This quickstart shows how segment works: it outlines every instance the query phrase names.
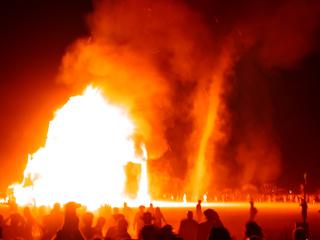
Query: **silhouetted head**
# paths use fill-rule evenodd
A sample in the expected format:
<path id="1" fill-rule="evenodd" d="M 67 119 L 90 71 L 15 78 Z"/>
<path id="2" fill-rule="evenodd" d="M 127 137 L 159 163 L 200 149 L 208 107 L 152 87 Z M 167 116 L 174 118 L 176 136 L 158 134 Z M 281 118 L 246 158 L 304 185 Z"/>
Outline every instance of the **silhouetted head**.
<path id="1" fill-rule="evenodd" d="M 116 207 L 113 208 L 113 213 L 115 214 L 119 214 L 119 209 Z"/>
<path id="2" fill-rule="evenodd" d="M 207 209 L 203 212 L 208 221 L 215 222 L 219 220 L 219 216 L 216 211 L 215 211 L 212 209 Z"/>
<path id="3" fill-rule="evenodd" d="M 49 210 L 50 209 L 46 206 L 42 205 L 38 207 L 37 210 L 37 215 L 40 216 L 44 216 L 48 214 Z"/>
<path id="4" fill-rule="evenodd" d="M 106 219 L 103 217 L 99 217 L 97 220 L 96 227 L 102 228 L 106 223 Z"/>
<path id="5" fill-rule="evenodd" d="M 152 220 L 155 218 L 151 216 L 153 215 L 149 212 L 145 212 L 141 218 L 144 222 L 146 224 L 144 225 L 151 224 L 152 224 Z"/>
<path id="6" fill-rule="evenodd" d="M 140 205 L 139 208 L 140 212 L 143 212 L 145 208 L 145 206 L 144 205 Z"/>
<path id="7" fill-rule="evenodd" d="M 15 213 L 11 215 L 11 226 L 16 227 L 21 225 L 23 221 L 23 217 L 18 213 Z"/>
<path id="8" fill-rule="evenodd" d="M 76 211 L 76 209 L 81 207 L 81 204 L 74 202 L 69 202 L 65 204 L 65 211 L 66 213 L 73 212 L 75 213 Z"/>
<path id="9" fill-rule="evenodd" d="M 113 214 L 112 216 L 114 220 L 119 221 L 121 219 L 125 219 L 125 216 L 122 214 Z"/>
<path id="10" fill-rule="evenodd" d="M 126 232 L 128 227 L 128 222 L 124 219 L 120 219 L 118 223 L 118 231 L 122 232 Z"/>
<path id="11" fill-rule="evenodd" d="M 150 208 L 153 208 L 153 204 L 151 202 L 150 204 Z"/>
<path id="12" fill-rule="evenodd" d="M 188 211 L 187 214 L 187 218 L 189 219 L 193 219 L 193 212 L 192 211 Z"/>
<path id="13" fill-rule="evenodd" d="M 293 236 L 294 240 L 306 240 L 307 238 L 307 234 L 305 230 L 306 229 L 304 229 L 300 227 L 298 229 L 297 227 L 294 231 L 294 232 Z"/>
<path id="14" fill-rule="evenodd" d="M 160 214 L 161 212 L 159 207 L 156 207 L 155 209 L 155 213 Z"/>
<path id="15" fill-rule="evenodd" d="M 73 230 L 78 228 L 79 220 L 79 219 L 76 213 L 76 209 L 82 206 L 80 204 L 73 202 L 67 202 L 69 203 L 65 204 L 65 218 L 64 222 L 63 229 L 68 232 L 69 231 L 73 231 Z"/>
<path id="16" fill-rule="evenodd" d="M 256 236 L 260 237 L 260 238 L 264 236 L 264 235 L 260 226 L 255 222 L 250 222 L 248 223 L 247 223 L 246 227 L 246 231 L 245 233 L 246 237 Z"/>
<path id="17" fill-rule="evenodd" d="M 29 207 L 25 207 L 23 210 L 23 213 L 25 217 L 27 217 L 31 215 L 30 208 Z"/>
<path id="18" fill-rule="evenodd" d="M 53 207 L 53 210 L 56 212 L 60 212 L 61 211 L 61 207 L 60 203 L 55 203 Z"/>
<path id="19" fill-rule="evenodd" d="M 87 212 L 83 214 L 82 219 L 85 226 L 92 226 L 94 216 L 93 213 L 89 212 Z"/>
<path id="20" fill-rule="evenodd" d="M 125 202 L 124 201 L 123 207 L 127 207 L 127 203 Z"/>
<path id="21" fill-rule="evenodd" d="M 202 201 L 200 200 L 198 200 L 199 205 Z"/>
<path id="22" fill-rule="evenodd" d="M 173 232 L 173 229 L 171 225 L 165 225 L 164 227 L 160 229 L 159 234 L 159 239 L 168 239 L 173 237 L 176 236 Z"/>
<path id="23" fill-rule="evenodd" d="M 143 240 L 154 240 L 156 239 L 157 231 L 157 230 L 154 225 L 147 225 L 142 228 L 141 233 L 140 233 Z"/>
<path id="24" fill-rule="evenodd" d="M 212 228 L 210 232 L 210 234 L 208 238 L 208 240 L 231 240 L 230 234 L 229 233 L 227 229 L 225 228 Z"/>

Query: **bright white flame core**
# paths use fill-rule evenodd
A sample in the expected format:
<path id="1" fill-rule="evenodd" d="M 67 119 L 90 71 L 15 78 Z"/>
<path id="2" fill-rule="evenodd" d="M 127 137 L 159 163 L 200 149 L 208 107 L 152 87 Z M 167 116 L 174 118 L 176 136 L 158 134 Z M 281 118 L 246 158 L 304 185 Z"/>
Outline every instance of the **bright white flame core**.
<path id="1" fill-rule="evenodd" d="M 88 87 L 84 95 L 71 98 L 56 114 L 55 118 L 50 123 L 45 148 L 40 148 L 29 160 L 24 174 L 25 178 L 30 174 L 34 185 L 26 188 L 21 185 L 13 186 L 18 205 L 25 205 L 35 200 L 37 205 L 52 205 L 57 202 L 64 203 L 71 201 L 75 201 L 85 205 L 90 209 L 95 209 L 104 204 L 121 205 L 124 200 L 123 192 L 126 179 L 124 167 L 128 162 L 141 163 L 145 169 L 145 161 L 135 156 L 134 142 L 130 138 L 134 132 L 135 128 L 127 113 L 119 108 L 111 105 L 104 99 L 98 91 Z M 146 183 L 139 182 L 143 186 L 143 193 L 139 192 L 138 199 L 145 198 L 150 199 L 147 193 Z M 141 181 L 147 181 L 146 172 L 141 177 Z"/>

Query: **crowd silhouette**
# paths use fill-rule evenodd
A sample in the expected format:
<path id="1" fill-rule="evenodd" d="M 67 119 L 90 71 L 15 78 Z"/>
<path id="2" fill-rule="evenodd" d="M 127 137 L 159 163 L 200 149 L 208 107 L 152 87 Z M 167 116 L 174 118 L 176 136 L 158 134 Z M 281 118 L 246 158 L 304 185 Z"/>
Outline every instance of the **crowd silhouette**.
<path id="1" fill-rule="evenodd" d="M 134 216 L 133 210 L 124 202 L 121 214 L 119 208 L 112 208 L 108 205 L 102 206 L 97 213 L 89 212 L 80 204 L 74 202 L 70 202 L 64 205 L 62 210 L 60 203 L 55 204 L 49 214 L 44 214 L 40 219 L 34 216 L 32 210 L 28 207 L 23 208 L 22 215 L 17 211 L 12 213 L 9 217 L 5 219 L 0 214 L 0 239 L 7 240 L 14 240 L 19 239 L 32 240 L 36 239 L 43 240 L 122 240 L 130 239 L 145 240 L 236 240 L 229 232 L 220 219 L 219 215 L 214 209 L 208 208 L 202 212 L 200 199 L 198 203 L 195 207 L 197 218 L 204 221 L 196 221 L 193 217 L 193 210 L 187 211 L 186 218 L 181 220 L 178 232 L 175 232 L 171 225 L 166 221 L 164 215 L 159 207 L 154 207 L 152 203 L 147 210 L 145 206 L 141 204 Z M 244 225 L 243 238 L 238 240 L 266 240 L 267 238 L 262 229 L 254 219 L 258 211 L 254 206 L 253 201 L 250 201 L 249 217 L 248 222 Z M 308 236 L 307 230 L 300 227 L 293 230 L 292 240 L 306 240 Z M 128 231 L 130 224 L 136 234 L 133 237 Z"/>

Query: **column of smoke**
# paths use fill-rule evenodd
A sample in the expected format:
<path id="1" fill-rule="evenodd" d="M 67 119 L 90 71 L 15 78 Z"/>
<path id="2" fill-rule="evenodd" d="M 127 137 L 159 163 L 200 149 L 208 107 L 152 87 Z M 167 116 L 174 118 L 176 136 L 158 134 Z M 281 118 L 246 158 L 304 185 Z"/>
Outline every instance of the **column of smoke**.
<path id="1" fill-rule="evenodd" d="M 100 87 L 111 101 L 123 104 L 128 107 L 137 127 L 137 139 L 146 144 L 149 159 L 156 159 L 148 163 L 154 192 L 171 192 L 183 189 L 196 199 L 209 189 L 236 183 L 243 185 L 255 181 L 261 183 L 274 180 L 280 172 L 281 157 L 278 138 L 273 126 L 272 109 L 266 74 L 275 67 L 290 67 L 313 49 L 313 42 L 309 42 L 318 26 L 319 7 L 316 2 L 301 3 L 297 1 L 279 2 L 262 6 L 249 1 L 237 6 L 220 3 L 212 3 L 207 7 L 205 2 L 197 6 L 177 1 L 145 1 L 123 0 L 119 1 L 93 1 L 94 12 L 88 15 L 86 20 L 92 36 L 79 39 L 68 48 L 63 60 L 58 80 L 80 89 L 89 84 Z M 253 10 L 244 6 L 250 6 L 257 9 Z M 263 164 L 263 170 L 258 170 Z"/>

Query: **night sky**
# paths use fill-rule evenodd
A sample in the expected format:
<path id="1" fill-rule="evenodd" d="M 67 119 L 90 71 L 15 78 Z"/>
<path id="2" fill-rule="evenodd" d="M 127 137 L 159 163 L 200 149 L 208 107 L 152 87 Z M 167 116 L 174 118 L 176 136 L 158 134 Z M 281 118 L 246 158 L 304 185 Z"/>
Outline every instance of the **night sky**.
<path id="1" fill-rule="evenodd" d="M 227 36 L 234 34 L 235 47 L 238 53 L 233 63 L 231 76 L 223 83 L 226 90 L 222 97 L 228 113 L 228 131 L 231 135 L 216 154 L 226 166 L 230 168 L 228 184 L 224 183 L 223 187 L 232 187 L 238 178 L 231 179 L 240 169 L 241 163 L 234 160 L 234 149 L 238 149 L 243 138 L 251 142 L 252 133 L 248 134 L 249 130 L 257 133 L 264 129 L 268 139 L 272 139 L 280 152 L 281 160 L 279 164 L 281 171 L 273 181 L 277 186 L 289 189 L 299 189 L 299 183 L 303 183 L 303 175 L 306 171 L 311 192 L 320 187 L 320 101 L 319 94 L 320 38 L 319 23 L 320 5 L 313 1 L 270 1 L 268 4 L 254 1 L 229 2 L 221 1 L 195 1 L 189 0 L 183 2 L 196 13 L 212 33 L 212 38 L 218 49 Z M 13 1 L 5 0 L 0 3 L 1 36 L 0 41 L 0 88 L 1 104 L 0 137 L 1 135 L 0 160 L 1 191 L 16 181 L 21 182 L 29 154 L 36 152 L 45 143 L 49 120 L 53 119 L 54 111 L 63 106 L 69 98 L 82 92 L 81 88 L 56 82 L 56 78 L 62 58 L 68 46 L 78 38 L 90 36 L 90 31 L 86 21 L 87 14 L 93 11 L 92 2 L 83 0 Z M 186 139 L 191 122 L 175 116 L 172 122 L 185 128 L 167 127 L 165 137 L 173 152 L 163 154 L 170 159 L 183 158 L 183 146 L 177 146 L 181 139 Z M 174 86 L 181 91 L 174 97 L 178 109 L 194 87 L 191 82 L 180 87 Z M 176 170 L 184 159 L 162 165 L 172 167 L 178 176 L 185 175 Z M 261 171 L 268 162 L 261 162 Z M 255 184 L 254 176 L 251 183 Z"/>

